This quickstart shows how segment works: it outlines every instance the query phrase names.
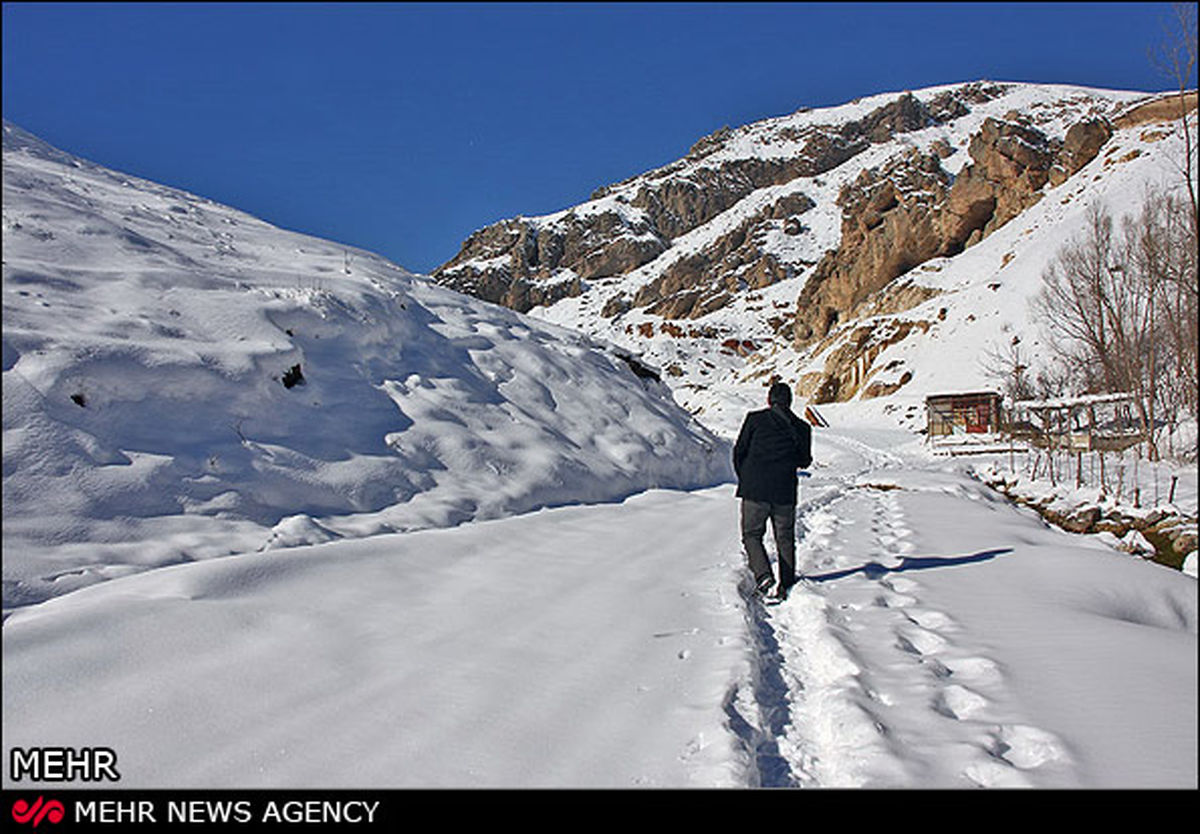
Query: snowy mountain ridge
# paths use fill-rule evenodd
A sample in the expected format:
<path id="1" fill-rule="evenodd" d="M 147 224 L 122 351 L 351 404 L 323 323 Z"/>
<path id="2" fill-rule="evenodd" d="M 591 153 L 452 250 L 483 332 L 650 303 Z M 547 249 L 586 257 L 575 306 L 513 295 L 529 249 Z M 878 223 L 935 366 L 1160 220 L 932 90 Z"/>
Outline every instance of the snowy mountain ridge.
<path id="1" fill-rule="evenodd" d="M 4 123 L 4 603 L 6 609 L 134 570 L 230 553 L 493 517 L 564 503 L 610 500 L 652 487 L 708 485 L 727 477 L 726 446 L 674 405 L 665 388 L 636 374 L 622 353 L 568 331 L 439 288 L 371 253 L 278 229 L 239 211 L 78 159 Z"/>
<path id="2" fill-rule="evenodd" d="M 804 399 L 816 403 L 867 402 L 873 414 L 887 407 L 910 428 L 924 394 L 944 389 L 989 387 L 977 358 L 985 348 L 1019 339 L 1036 358 L 1040 339 L 1026 309 L 1048 259 L 1081 228 L 1086 205 L 1097 201 L 1121 214 L 1131 210 L 1149 183 L 1169 183 L 1180 143 L 1164 113 L 1148 113 L 1163 95 L 1066 86 L 982 81 L 870 96 L 841 106 L 807 110 L 712 134 L 676 162 L 597 191 L 589 202 L 550 214 L 504 221 L 472 234 L 456 257 L 433 272 L 438 282 L 622 344 L 662 370 L 682 404 L 728 430 L 719 391 L 764 385 L 775 374 L 791 381 Z"/>

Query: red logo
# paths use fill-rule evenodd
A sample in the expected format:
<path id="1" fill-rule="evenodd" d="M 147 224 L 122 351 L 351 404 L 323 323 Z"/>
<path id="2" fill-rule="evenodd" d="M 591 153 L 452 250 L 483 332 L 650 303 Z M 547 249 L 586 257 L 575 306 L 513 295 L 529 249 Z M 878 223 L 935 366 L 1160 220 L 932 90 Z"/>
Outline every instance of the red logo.
<path id="1" fill-rule="evenodd" d="M 21 798 L 14 803 L 12 810 L 12 816 L 17 823 L 24 824 L 31 823 L 35 829 L 43 819 L 48 819 L 50 823 L 57 824 L 62 820 L 65 814 L 63 804 L 56 800 L 45 802 L 40 795 L 35 802 L 31 805 Z"/>

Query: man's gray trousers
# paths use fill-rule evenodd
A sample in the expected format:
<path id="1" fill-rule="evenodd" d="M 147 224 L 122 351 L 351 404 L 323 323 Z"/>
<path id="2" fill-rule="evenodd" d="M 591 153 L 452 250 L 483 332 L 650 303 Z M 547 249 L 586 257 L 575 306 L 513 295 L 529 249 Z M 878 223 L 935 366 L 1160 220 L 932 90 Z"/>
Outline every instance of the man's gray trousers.
<path id="1" fill-rule="evenodd" d="M 741 505 L 741 523 L 742 543 L 747 555 L 750 569 L 757 584 L 768 578 L 774 578 L 772 568 L 764 546 L 764 538 L 768 520 L 771 524 L 779 562 L 779 582 L 786 589 L 795 583 L 795 520 L 796 508 L 794 504 L 782 505 L 743 499 Z"/>

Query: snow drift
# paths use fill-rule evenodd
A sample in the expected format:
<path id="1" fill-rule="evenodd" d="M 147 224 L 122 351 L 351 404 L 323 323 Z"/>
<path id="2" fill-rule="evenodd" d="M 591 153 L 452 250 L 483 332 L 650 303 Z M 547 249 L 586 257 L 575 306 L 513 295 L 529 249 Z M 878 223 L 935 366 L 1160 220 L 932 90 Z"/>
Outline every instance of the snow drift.
<path id="1" fill-rule="evenodd" d="M 692 487 L 717 483 L 728 475 L 725 446 L 675 405 L 666 387 L 634 372 L 627 360 L 585 337 L 440 288 L 370 253 L 275 228 L 244 213 L 72 157 L 6 122 L 4 126 L 4 604 L 7 609 L 140 569 L 238 552 L 491 518 L 556 504 L 610 500 L 652 487 Z"/>

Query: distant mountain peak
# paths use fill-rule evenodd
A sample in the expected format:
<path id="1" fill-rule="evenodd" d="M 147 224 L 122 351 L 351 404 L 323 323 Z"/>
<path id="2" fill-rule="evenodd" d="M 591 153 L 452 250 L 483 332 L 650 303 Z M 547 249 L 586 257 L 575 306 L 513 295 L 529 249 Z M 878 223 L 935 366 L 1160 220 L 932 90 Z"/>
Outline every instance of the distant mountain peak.
<path id="1" fill-rule="evenodd" d="M 715 377 L 736 375 L 746 383 L 788 373 L 802 396 L 819 402 L 895 393 L 925 374 L 910 368 L 887 384 L 871 387 L 879 345 L 848 347 L 835 367 L 816 369 L 838 339 L 851 339 L 862 316 L 900 315 L 946 291 L 917 279 L 922 264 L 956 259 L 1070 181 L 1101 154 L 1130 115 L 1164 98 L 1160 95 L 1059 85 L 982 80 L 867 96 L 832 108 L 803 108 L 791 114 L 715 131 L 695 142 L 684 158 L 596 190 L 586 203 L 550 214 L 502 221 L 472 234 L 455 257 L 433 271 L 434 279 L 445 286 L 616 341 L 666 368 L 678 395 L 698 410 Z M 890 346 L 935 328 L 927 319 L 893 330 Z M 753 352 L 721 350 L 730 340 L 755 344 Z"/>

